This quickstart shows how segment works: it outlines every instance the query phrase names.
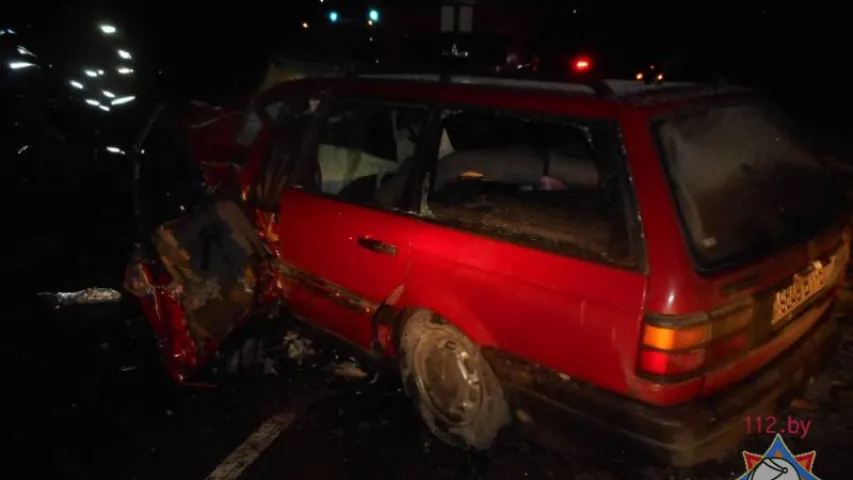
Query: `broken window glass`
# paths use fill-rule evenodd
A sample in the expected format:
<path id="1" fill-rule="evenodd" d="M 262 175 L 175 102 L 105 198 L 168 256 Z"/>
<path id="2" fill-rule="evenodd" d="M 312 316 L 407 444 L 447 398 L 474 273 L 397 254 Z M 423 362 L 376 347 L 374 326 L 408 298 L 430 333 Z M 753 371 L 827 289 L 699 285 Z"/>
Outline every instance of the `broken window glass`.
<path id="1" fill-rule="evenodd" d="M 428 111 L 425 107 L 362 102 L 347 102 L 335 106 L 323 122 L 317 144 L 311 147 L 311 157 L 314 173 L 309 186 L 325 194 L 356 203 L 380 205 L 389 208 L 400 208 L 407 179 L 411 171 L 422 129 L 428 117 Z"/>
<path id="2" fill-rule="evenodd" d="M 611 260 L 614 242 L 627 243 L 624 225 L 618 226 L 625 218 L 611 206 L 621 202 L 607 198 L 612 190 L 605 188 L 606 169 L 603 152 L 597 151 L 592 141 L 590 128 L 567 120 L 531 118 L 515 114 L 465 109 L 444 112 L 437 161 L 431 180 L 426 204 L 428 213 L 438 220 L 500 239 L 559 253 L 600 260 Z M 624 244 L 618 251 L 627 252 Z"/>

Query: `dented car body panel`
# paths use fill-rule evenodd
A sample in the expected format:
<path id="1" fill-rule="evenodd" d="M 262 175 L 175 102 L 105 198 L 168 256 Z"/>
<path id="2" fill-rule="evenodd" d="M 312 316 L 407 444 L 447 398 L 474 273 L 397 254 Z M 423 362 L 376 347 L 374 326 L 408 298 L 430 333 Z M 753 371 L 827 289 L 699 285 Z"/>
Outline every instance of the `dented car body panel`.
<path id="1" fill-rule="evenodd" d="M 211 358 L 224 338 L 257 306 L 258 279 L 256 275 L 262 271 L 261 262 L 264 256 L 264 247 L 253 226 L 237 205 L 231 202 L 222 201 L 211 205 L 206 211 L 160 226 L 154 234 L 154 246 L 158 262 L 140 262 L 130 266 L 125 287 L 143 300 L 143 306 L 161 343 L 167 368 L 175 379 L 182 381 L 199 366 Z"/>
<path id="2" fill-rule="evenodd" d="M 449 321 L 485 351 L 507 390 L 528 393 L 570 415 L 580 412 L 598 426 L 614 423 L 612 412 L 592 409 L 597 394 L 628 418 L 617 429 L 682 466 L 703 460 L 704 437 L 733 439 L 743 434 L 733 422 L 758 406 L 773 408 L 808 379 L 805 372 L 784 387 L 744 392 L 743 383 L 795 356 L 812 372 L 831 347 L 834 329 L 827 312 L 849 256 L 850 232 L 840 206 L 822 204 L 827 215 L 795 230 L 800 235 L 755 249 L 717 269 L 702 269 L 687 239 L 686 208 L 651 126 L 663 118 L 749 101 L 746 93 L 684 89 L 614 97 L 530 88 L 380 79 L 325 79 L 289 81 L 258 94 L 236 124 L 230 116 L 205 147 L 203 135 L 197 139 L 196 162 L 204 162 L 208 151 L 221 166 L 228 135 L 240 168 L 222 169 L 209 187 L 233 199 L 156 230 L 154 254 L 130 269 L 129 287 L 139 295 L 161 341 L 169 371 L 181 382 L 197 371 L 232 330 L 267 302 L 282 301 L 292 313 L 378 357 L 395 357 L 398 329 L 410 311 L 428 310 Z M 518 176 L 485 160 L 501 155 L 536 163 Z M 730 406 L 724 419 L 695 405 L 710 399 Z M 578 165 L 579 181 L 550 170 L 553 157 L 558 167 Z M 702 429 L 686 431 L 679 412 L 695 412 Z M 781 297 L 791 305 L 785 317 L 774 316 Z M 812 291 L 792 287 L 808 275 Z M 443 170 L 456 173 L 437 183 Z"/>

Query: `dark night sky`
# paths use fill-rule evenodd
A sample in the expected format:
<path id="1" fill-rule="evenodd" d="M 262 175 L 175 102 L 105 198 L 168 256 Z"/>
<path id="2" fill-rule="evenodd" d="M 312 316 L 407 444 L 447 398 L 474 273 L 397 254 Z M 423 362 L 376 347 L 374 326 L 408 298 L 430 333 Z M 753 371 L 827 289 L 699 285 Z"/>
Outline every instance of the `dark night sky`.
<path id="1" fill-rule="evenodd" d="M 767 87 L 807 104 L 834 98 L 834 105 L 850 101 L 843 87 L 848 83 L 846 70 L 847 18 L 842 12 L 794 4 L 790 7 L 763 7 L 750 5 L 738 8 L 721 4 L 699 4 L 692 2 L 687 7 L 657 6 L 653 3 L 621 5 L 617 2 L 584 3 L 557 1 L 516 2 L 541 11 L 549 23 L 539 31 L 548 45 L 574 45 L 582 36 L 590 49 L 610 58 L 652 58 L 681 53 L 687 70 L 716 70 L 738 82 Z M 75 32 L 104 18 L 117 22 L 140 58 L 164 71 L 170 82 L 190 88 L 226 90 L 235 83 L 252 84 L 272 48 L 286 43 L 304 19 L 316 18 L 335 3 L 351 5 L 359 1 L 325 0 L 284 1 L 277 5 L 253 0 L 228 3 L 176 2 L 127 2 L 102 0 L 98 2 L 26 2 L 7 18 L 23 19 L 41 31 L 38 47 L 54 42 L 63 57 L 71 58 L 87 55 L 85 43 L 76 41 Z M 582 15 L 571 14 L 576 7 Z"/>

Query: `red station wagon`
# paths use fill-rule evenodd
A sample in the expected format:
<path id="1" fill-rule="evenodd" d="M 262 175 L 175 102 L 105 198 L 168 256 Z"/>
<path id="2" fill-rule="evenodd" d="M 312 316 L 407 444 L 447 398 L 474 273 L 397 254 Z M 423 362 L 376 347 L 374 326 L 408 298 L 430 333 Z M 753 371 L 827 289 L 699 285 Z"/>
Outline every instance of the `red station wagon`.
<path id="1" fill-rule="evenodd" d="M 151 226 L 151 240 L 128 269 L 127 285 L 138 295 L 159 338 L 167 368 L 178 382 L 186 381 L 213 357 L 226 336 L 253 314 L 278 301 L 296 317 L 398 367 L 407 392 L 430 430 L 445 442 L 468 448 L 486 449 L 501 429 L 511 422 L 532 433 L 597 432 L 626 440 L 674 466 L 688 466 L 732 452 L 745 433 L 745 416 L 773 413 L 802 389 L 834 351 L 836 324 L 828 313 L 847 264 L 850 238 L 844 195 L 782 114 L 747 90 L 709 85 L 649 85 L 634 81 L 563 82 L 497 77 L 400 74 L 288 81 L 255 96 L 248 111 L 216 111 L 217 119 L 192 125 L 189 146 L 211 186 L 220 185 L 202 206 L 171 221 Z"/>

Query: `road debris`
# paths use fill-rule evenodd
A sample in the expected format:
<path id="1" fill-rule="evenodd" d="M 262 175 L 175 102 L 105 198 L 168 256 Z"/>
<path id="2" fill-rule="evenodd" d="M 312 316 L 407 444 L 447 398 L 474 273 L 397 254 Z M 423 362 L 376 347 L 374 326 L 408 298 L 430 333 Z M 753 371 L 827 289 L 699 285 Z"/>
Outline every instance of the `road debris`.
<path id="1" fill-rule="evenodd" d="M 361 379 L 366 377 L 367 373 L 358 366 L 355 361 L 351 360 L 351 361 L 334 364 L 334 368 L 333 370 L 334 374 L 342 377 L 356 379 Z"/>
<path id="2" fill-rule="evenodd" d="M 70 292 L 40 292 L 38 295 L 50 302 L 57 308 L 64 306 L 88 304 L 115 303 L 121 299 L 121 293 L 113 289 L 95 287 L 78 291 Z"/>
<path id="3" fill-rule="evenodd" d="M 287 349 L 288 358 L 295 360 L 300 367 L 303 361 L 308 357 L 315 355 L 316 351 L 313 347 L 313 342 L 309 339 L 303 337 L 294 331 L 288 331 L 283 340 L 283 344 Z"/>

